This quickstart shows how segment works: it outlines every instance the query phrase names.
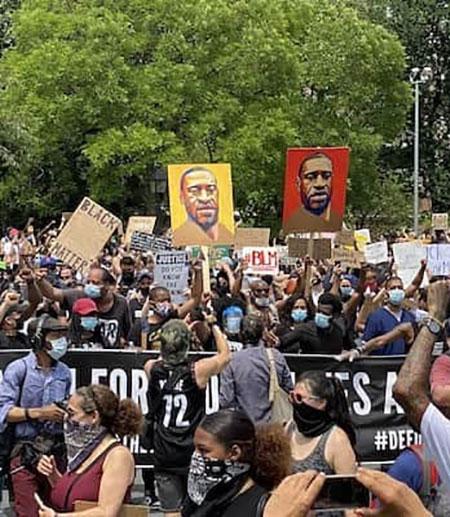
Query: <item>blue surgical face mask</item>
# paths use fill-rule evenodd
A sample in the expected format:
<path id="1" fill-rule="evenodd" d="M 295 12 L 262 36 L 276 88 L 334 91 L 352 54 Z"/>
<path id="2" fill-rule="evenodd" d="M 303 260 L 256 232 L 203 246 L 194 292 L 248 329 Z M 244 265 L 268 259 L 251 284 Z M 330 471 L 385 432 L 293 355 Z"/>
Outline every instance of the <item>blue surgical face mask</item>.
<path id="1" fill-rule="evenodd" d="M 68 342 L 66 337 L 62 337 L 57 339 L 48 341 L 52 345 L 52 349 L 47 351 L 48 355 L 53 359 L 57 361 L 63 357 L 67 351 L 68 347 Z"/>
<path id="2" fill-rule="evenodd" d="M 302 322 L 306 320 L 308 313 L 306 309 L 302 309 L 299 308 L 292 310 L 291 314 L 292 320 L 296 323 Z"/>
<path id="3" fill-rule="evenodd" d="M 270 299 L 269 298 L 261 297 L 259 298 L 255 298 L 255 305 L 259 307 L 264 308 L 269 307 L 270 303 Z"/>
<path id="4" fill-rule="evenodd" d="M 325 329 L 329 328 L 332 317 L 332 316 L 319 312 L 317 312 L 315 316 L 315 323 L 318 328 Z"/>
<path id="5" fill-rule="evenodd" d="M 86 316 L 88 317 L 81 317 L 81 325 L 84 330 L 90 331 L 94 331 L 98 323 L 98 318 L 94 316 L 95 317 L 90 316 L 92 317 Z"/>
<path id="6" fill-rule="evenodd" d="M 389 300 L 392 305 L 399 306 L 403 301 L 405 297 L 405 293 L 403 289 L 399 288 L 395 288 L 389 291 Z"/>
<path id="7" fill-rule="evenodd" d="M 224 329 L 227 333 L 231 335 L 235 335 L 239 334 L 241 325 L 242 317 L 238 316 L 228 316 L 224 321 Z"/>
<path id="8" fill-rule="evenodd" d="M 101 297 L 101 287 L 93 284 L 86 284 L 84 288 L 84 292 L 86 296 L 92 299 L 97 299 Z"/>
<path id="9" fill-rule="evenodd" d="M 350 297 L 353 293 L 353 288 L 350 286 L 341 286 L 340 289 L 341 295 L 344 297 Z"/>

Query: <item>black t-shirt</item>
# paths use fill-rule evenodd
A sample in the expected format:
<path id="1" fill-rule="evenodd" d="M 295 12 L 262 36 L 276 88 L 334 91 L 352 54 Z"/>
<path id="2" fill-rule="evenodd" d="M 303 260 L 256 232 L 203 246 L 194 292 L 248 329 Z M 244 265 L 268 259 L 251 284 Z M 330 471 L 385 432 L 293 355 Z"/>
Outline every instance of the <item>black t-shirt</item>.
<path id="1" fill-rule="evenodd" d="M 263 516 L 263 509 L 265 505 L 267 491 L 258 485 L 254 485 L 254 486 L 237 496 L 224 512 L 221 517 L 259 517 L 258 510 L 260 510 L 260 515 Z"/>
<path id="2" fill-rule="evenodd" d="M 186 362 L 175 367 L 170 367 L 158 360 L 153 366 L 150 373 L 148 393 L 149 405 L 149 413 L 153 415 L 154 427 L 154 456 L 156 469 L 182 473 L 187 473 L 194 448 L 193 441 L 194 433 L 205 413 L 205 389 L 200 389 L 195 379 L 194 362 Z"/>
<path id="3" fill-rule="evenodd" d="M 287 353 L 320 354 L 336 355 L 341 353 L 344 347 L 344 334 L 342 326 L 332 321 L 329 329 L 321 329 L 317 327 L 314 321 L 307 321 L 309 322 L 299 324 L 290 332 L 282 336 L 280 340 L 280 351 Z"/>
<path id="4" fill-rule="evenodd" d="M 8 336 L 2 331 L 0 331 L 0 349 L 27 349 L 31 346 L 28 339 L 26 335 L 19 333 L 16 334 L 16 336 Z"/>
<path id="5" fill-rule="evenodd" d="M 123 296 L 113 293 L 114 301 L 110 310 L 106 312 L 98 312 L 98 319 L 99 323 L 97 331 L 100 336 L 101 343 L 104 348 L 121 348 L 120 338 L 127 339 L 131 326 L 129 308 L 126 300 Z M 64 291 L 64 295 L 63 308 L 71 311 L 75 301 L 86 296 L 82 289 L 70 289 Z"/>

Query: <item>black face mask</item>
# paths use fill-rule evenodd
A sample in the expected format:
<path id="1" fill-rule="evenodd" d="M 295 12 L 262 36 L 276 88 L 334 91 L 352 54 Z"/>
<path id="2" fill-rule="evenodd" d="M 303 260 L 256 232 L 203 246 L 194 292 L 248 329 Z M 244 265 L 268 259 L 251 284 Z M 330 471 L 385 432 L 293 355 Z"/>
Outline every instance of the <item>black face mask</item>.
<path id="1" fill-rule="evenodd" d="M 124 272 L 122 275 L 122 279 L 125 284 L 128 285 L 132 284 L 134 280 L 134 273 L 132 272 Z"/>
<path id="2" fill-rule="evenodd" d="M 140 291 L 143 296 L 147 297 L 149 294 L 150 288 L 148 287 L 144 287 L 140 288 Z"/>
<path id="3" fill-rule="evenodd" d="M 317 437 L 329 430 L 334 425 L 326 411 L 319 410 L 303 402 L 298 404 L 294 404 L 294 420 L 300 433 L 307 437 Z"/>

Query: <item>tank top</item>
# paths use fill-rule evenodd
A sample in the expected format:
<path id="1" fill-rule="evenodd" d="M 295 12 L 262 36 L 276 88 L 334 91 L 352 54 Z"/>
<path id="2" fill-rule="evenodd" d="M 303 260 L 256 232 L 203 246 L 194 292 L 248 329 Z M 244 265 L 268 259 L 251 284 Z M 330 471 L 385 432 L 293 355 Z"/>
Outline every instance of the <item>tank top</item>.
<path id="1" fill-rule="evenodd" d="M 57 482 L 51 491 L 50 500 L 50 506 L 58 512 L 74 512 L 74 503 L 79 500 L 97 502 L 99 497 L 100 486 L 103 473 L 103 465 L 109 452 L 117 446 L 122 445 L 118 442 L 115 442 L 110 445 L 82 473 L 70 472 L 66 472 Z M 123 503 L 129 502 L 131 491 L 131 484 L 127 490 Z"/>
<path id="2" fill-rule="evenodd" d="M 335 473 L 325 459 L 325 450 L 328 439 L 335 428 L 335 425 L 326 432 L 322 434 L 315 448 L 306 458 L 299 460 L 294 460 L 293 465 L 293 472 L 296 473 L 306 472 L 308 470 L 314 470 L 325 473 L 327 476 Z"/>
<path id="3" fill-rule="evenodd" d="M 195 377 L 194 362 L 187 362 L 173 367 L 166 364 L 161 361 L 157 361 L 152 368 L 149 381 L 149 403 L 150 409 L 153 413 L 154 429 L 154 456 L 156 469 L 183 473 L 187 471 L 194 448 L 193 441 L 194 433 L 205 413 L 205 390 L 198 387 Z"/>

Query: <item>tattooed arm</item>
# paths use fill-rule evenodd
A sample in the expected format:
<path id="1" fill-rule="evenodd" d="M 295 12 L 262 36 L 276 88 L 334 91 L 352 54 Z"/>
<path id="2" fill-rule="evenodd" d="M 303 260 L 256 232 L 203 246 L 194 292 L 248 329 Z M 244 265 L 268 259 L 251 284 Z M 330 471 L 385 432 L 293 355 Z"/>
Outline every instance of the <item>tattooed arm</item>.
<path id="1" fill-rule="evenodd" d="M 404 409 L 411 424 L 415 429 L 420 429 L 421 420 L 430 402 L 429 387 L 429 375 L 431 367 L 431 353 L 437 337 L 425 325 L 418 335 L 401 369 L 396 383 L 394 387 L 394 397 Z M 428 290 L 428 305 L 430 317 L 442 323 L 446 316 L 447 307 L 449 300 L 449 284 L 444 280 L 431 284 Z"/>

